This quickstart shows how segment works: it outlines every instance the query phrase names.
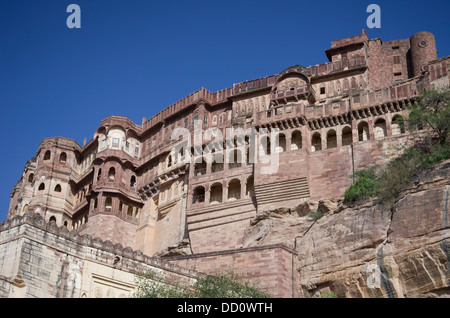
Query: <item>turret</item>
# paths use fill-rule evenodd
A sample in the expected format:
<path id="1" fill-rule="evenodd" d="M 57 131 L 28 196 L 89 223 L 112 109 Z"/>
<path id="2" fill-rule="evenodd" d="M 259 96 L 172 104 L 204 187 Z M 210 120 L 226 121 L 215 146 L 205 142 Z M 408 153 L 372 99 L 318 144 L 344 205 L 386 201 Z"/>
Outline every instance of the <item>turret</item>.
<path id="1" fill-rule="evenodd" d="M 433 34 L 429 32 L 420 32 L 413 35 L 410 39 L 410 48 L 411 63 L 412 67 L 411 70 L 413 76 L 417 76 L 421 75 L 424 70 L 423 67 L 432 61 L 437 59 L 437 52 L 435 38 Z"/>

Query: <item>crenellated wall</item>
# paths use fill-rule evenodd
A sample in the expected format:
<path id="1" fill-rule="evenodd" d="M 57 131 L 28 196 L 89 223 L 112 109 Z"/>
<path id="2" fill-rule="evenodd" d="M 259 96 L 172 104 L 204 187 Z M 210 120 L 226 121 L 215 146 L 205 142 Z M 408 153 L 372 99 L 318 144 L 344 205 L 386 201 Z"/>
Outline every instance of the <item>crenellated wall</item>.
<path id="1" fill-rule="evenodd" d="M 49 298 L 68 298 L 93 297 L 98 298 L 131 297 L 136 285 L 136 274 L 150 271 L 163 278 L 169 283 L 177 282 L 185 284 L 192 284 L 196 279 L 197 275 L 194 271 L 184 269 L 161 259 L 151 258 L 145 255 L 140 251 L 89 235 L 80 235 L 63 227 L 58 227 L 55 222 L 45 222 L 42 217 L 32 213 L 27 213 L 20 217 L 14 217 L 0 224 L 0 297 Z"/>

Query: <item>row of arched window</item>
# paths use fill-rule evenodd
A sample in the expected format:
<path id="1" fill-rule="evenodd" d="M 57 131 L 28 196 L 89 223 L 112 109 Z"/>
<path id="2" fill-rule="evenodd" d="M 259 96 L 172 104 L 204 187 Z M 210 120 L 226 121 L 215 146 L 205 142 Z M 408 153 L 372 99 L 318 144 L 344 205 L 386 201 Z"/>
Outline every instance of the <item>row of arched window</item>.
<path id="1" fill-rule="evenodd" d="M 132 205 L 128 205 L 126 209 L 127 209 L 126 214 L 129 217 L 139 218 L 139 208 Z M 104 211 L 107 212 L 112 212 L 113 208 L 113 198 L 111 197 L 106 197 L 104 201 Z M 124 205 L 123 201 L 119 200 L 119 203 L 117 208 L 119 213 L 120 212 L 124 212 L 125 208 L 125 203 Z M 93 209 L 97 209 L 99 208 L 98 199 L 99 198 L 95 198 L 93 204 Z"/>
<path id="2" fill-rule="evenodd" d="M 194 188 L 192 198 L 192 203 L 195 204 L 202 203 L 208 201 L 207 203 L 221 203 L 227 200 L 227 201 L 238 200 L 242 198 L 242 193 L 241 182 L 238 178 L 234 178 L 227 183 L 226 193 L 224 193 L 224 188 L 222 182 L 214 182 L 209 188 L 209 192 L 206 191 L 204 186 L 198 186 Z M 254 197 L 254 180 L 252 175 L 247 180 L 245 187 L 244 197 L 249 198 Z"/>
<path id="3" fill-rule="evenodd" d="M 107 180 L 110 181 L 114 181 L 116 176 L 116 169 L 113 167 L 111 167 L 108 171 Z M 136 186 L 136 176 L 132 175 L 134 176 L 131 176 L 129 186 L 134 189 Z M 97 181 L 100 181 L 102 177 L 102 170 L 101 167 L 98 171 L 97 176 Z"/>
<path id="4" fill-rule="evenodd" d="M 67 154 L 64 152 L 62 152 L 59 157 L 59 161 L 63 163 L 65 163 L 67 160 Z M 44 156 L 43 160 L 46 161 L 51 159 L 51 154 L 50 150 L 47 150 L 44 155 Z"/>
<path id="5" fill-rule="evenodd" d="M 54 189 L 55 192 L 61 192 L 62 190 L 62 188 L 60 184 L 57 184 Z M 38 189 L 38 191 L 42 191 L 45 190 L 45 183 L 42 182 L 39 186 Z"/>

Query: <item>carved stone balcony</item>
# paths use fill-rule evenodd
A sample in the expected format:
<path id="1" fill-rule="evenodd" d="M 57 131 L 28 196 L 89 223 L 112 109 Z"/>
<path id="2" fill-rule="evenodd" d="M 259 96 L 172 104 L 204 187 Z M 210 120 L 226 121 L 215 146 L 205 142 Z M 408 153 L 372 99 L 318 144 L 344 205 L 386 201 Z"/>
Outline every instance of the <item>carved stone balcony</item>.
<path id="1" fill-rule="evenodd" d="M 298 101 L 301 99 L 305 99 L 312 103 L 314 102 L 315 98 L 315 92 L 311 85 L 303 85 L 305 86 L 295 87 L 285 91 L 276 91 L 272 92 L 271 97 L 272 102 L 277 105 L 281 103 L 285 104 L 289 101 Z"/>

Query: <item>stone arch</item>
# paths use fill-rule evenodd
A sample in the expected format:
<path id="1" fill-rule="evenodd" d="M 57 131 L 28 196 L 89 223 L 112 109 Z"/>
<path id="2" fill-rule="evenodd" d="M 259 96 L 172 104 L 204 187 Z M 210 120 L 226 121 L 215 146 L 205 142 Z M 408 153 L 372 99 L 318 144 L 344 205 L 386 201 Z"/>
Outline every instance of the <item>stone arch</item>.
<path id="1" fill-rule="evenodd" d="M 356 89 L 357 87 L 357 83 L 355 77 L 351 77 L 351 83 L 350 81 L 351 87 L 351 89 Z"/>
<path id="2" fill-rule="evenodd" d="M 296 130 L 292 132 L 291 137 L 291 151 L 293 150 L 297 150 L 302 148 L 302 133 L 298 130 Z"/>
<path id="3" fill-rule="evenodd" d="M 249 176 L 246 181 L 246 196 L 247 198 L 251 198 L 255 196 L 254 183 L 254 178 L 253 176 Z"/>
<path id="4" fill-rule="evenodd" d="M 104 207 L 106 211 L 110 211 L 112 208 L 112 198 L 110 197 L 106 197 Z"/>
<path id="5" fill-rule="evenodd" d="M 392 134 L 393 136 L 398 135 L 405 133 L 405 124 L 404 119 L 401 115 L 397 114 L 392 119 L 391 128 Z"/>
<path id="6" fill-rule="evenodd" d="M 234 149 L 230 151 L 228 155 L 228 165 L 229 169 L 237 168 L 242 166 L 242 155 L 240 150 L 238 149 Z"/>
<path id="7" fill-rule="evenodd" d="M 47 150 L 44 155 L 43 161 L 44 160 L 50 160 L 51 156 L 51 154 L 50 150 Z"/>
<path id="8" fill-rule="evenodd" d="M 387 136 L 386 123 L 385 119 L 381 118 L 380 118 L 376 120 L 374 126 L 374 139 L 379 140 L 379 139 L 383 139 Z"/>
<path id="9" fill-rule="evenodd" d="M 228 182 L 228 200 L 239 200 L 241 197 L 241 183 L 239 179 L 235 178 Z"/>
<path id="10" fill-rule="evenodd" d="M 205 202 L 205 188 L 202 186 L 196 186 L 198 187 L 194 188 L 193 193 L 192 204 L 201 203 Z"/>
<path id="11" fill-rule="evenodd" d="M 223 187 L 222 183 L 218 182 L 214 182 L 210 187 L 210 203 L 222 203 L 223 199 Z"/>
<path id="12" fill-rule="evenodd" d="M 345 126 L 342 130 L 342 146 L 344 146 L 351 145 L 353 142 L 353 135 L 352 130 L 350 126 Z"/>
<path id="13" fill-rule="evenodd" d="M 57 184 L 54 189 L 55 192 L 61 192 L 62 190 L 62 189 L 60 184 Z"/>
<path id="14" fill-rule="evenodd" d="M 131 176 L 130 181 L 130 188 L 136 188 L 136 176 L 132 175 L 134 176 Z"/>
<path id="15" fill-rule="evenodd" d="M 109 171 L 108 172 L 108 180 L 110 181 L 114 181 L 115 177 L 116 171 L 114 167 L 110 167 Z"/>
<path id="16" fill-rule="evenodd" d="M 319 132 L 315 132 L 317 133 L 314 133 L 311 139 L 311 152 L 319 151 L 322 150 L 322 143 L 321 136 Z"/>
<path id="17" fill-rule="evenodd" d="M 334 129 L 330 129 L 327 133 L 327 149 L 336 148 L 337 146 L 337 135 L 335 130 Z"/>
<path id="18" fill-rule="evenodd" d="M 369 127 L 367 122 L 365 121 L 360 121 L 362 122 L 358 123 L 358 140 L 361 141 L 365 141 L 370 139 L 369 131 Z"/>
<path id="19" fill-rule="evenodd" d="M 343 91 L 347 91 L 350 89 L 349 82 L 349 81 L 346 77 L 343 81 Z"/>
<path id="20" fill-rule="evenodd" d="M 277 137 L 278 137 L 278 145 L 275 150 L 276 150 L 277 153 L 281 153 L 286 151 L 286 137 L 284 133 L 279 133 Z"/>
<path id="21" fill-rule="evenodd" d="M 44 184 L 43 182 L 39 185 L 38 190 L 41 191 L 45 190 L 45 183 Z"/>
<path id="22" fill-rule="evenodd" d="M 335 84 L 335 89 L 337 94 L 340 94 L 341 92 L 341 84 L 339 80 L 337 80 Z"/>
<path id="23" fill-rule="evenodd" d="M 271 153 L 271 144 L 270 137 L 268 136 L 263 136 L 258 140 L 260 141 L 259 144 L 260 153 L 264 155 L 270 155 Z"/>
<path id="24" fill-rule="evenodd" d="M 63 152 L 60 154 L 59 161 L 65 163 L 67 160 L 67 154 L 64 152 Z"/>
<path id="25" fill-rule="evenodd" d="M 331 80 L 328 84 L 327 90 L 327 94 L 329 97 L 334 96 L 334 85 L 332 81 Z"/>

